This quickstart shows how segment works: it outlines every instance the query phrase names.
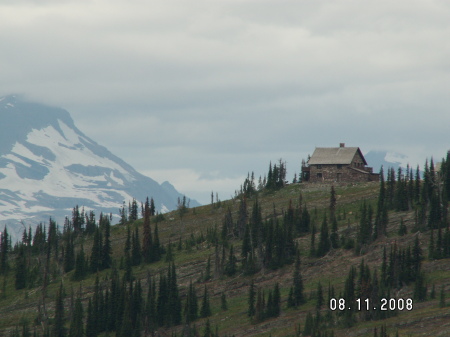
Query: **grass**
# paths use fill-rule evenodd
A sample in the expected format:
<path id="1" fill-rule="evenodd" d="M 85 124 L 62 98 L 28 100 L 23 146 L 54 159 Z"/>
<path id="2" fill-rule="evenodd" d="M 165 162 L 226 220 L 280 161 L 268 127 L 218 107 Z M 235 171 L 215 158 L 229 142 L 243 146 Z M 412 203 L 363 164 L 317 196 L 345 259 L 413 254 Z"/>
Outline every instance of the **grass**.
<path id="1" fill-rule="evenodd" d="M 239 273 L 232 277 L 222 277 L 203 282 L 201 277 L 205 272 L 207 258 L 211 256 L 211 274 L 214 275 L 214 263 L 215 247 L 202 242 L 188 250 L 177 251 L 176 246 L 180 237 L 184 240 L 192 236 L 206 235 L 207 229 L 217 226 L 219 233 L 225 213 L 229 207 L 235 222 L 240 204 L 237 200 L 221 201 L 221 208 L 208 205 L 191 209 L 181 218 L 179 212 L 172 212 L 164 215 L 164 220 L 158 223 L 160 242 L 166 246 L 170 241 L 175 247 L 173 251 L 181 297 L 185 294 L 190 281 L 194 282 L 200 303 L 204 285 L 208 287 L 213 315 L 209 318 L 213 331 L 217 325 L 220 335 L 253 336 L 294 336 L 299 324 L 302 330 L 308 311 L 315 312 L 316 301 L 313 296 L 307 303 L 296 309 L 287 307 L 287 298 L 292 282 L 293 265 L 288 265 L 276 270 L 266 270 L 249 277 Z M 322 285 L 326 301 L 329 281 L 335 287 L 336 297 L 342 291 L 350 266 L 359 266 L 362 259 L 374 270 L 380 268 L 383 246 L 396 243 L 400 248 L 413 244 L 416 233 L 412 230 L 414 216 L 412 212 L 391 213 L 387 237 L 380 239 L 369 247 L 364 256 L 358 256 L 351 250 L 337 249 L 321 258 L 309 258 L 310 234 L 296 239 L 300 247 L 305 294 L 308 299 L 315 293 L 319 280 Z M 397 316 L 382 321 L 360 322 L 350 329 L 334 326 L 335 336 L 373 336 L 373 330 L 385 323 L 391 336 L 398 330 L 401 336 L 430 335 L 438 335 L 442 329 L 450 333 L 450 328 L 445 322 L 450 320 L 449 308 L 439 309 L 439 293 L 441 285 L 445 285 L 448 292 L 450 281 L 450 265 L 448 260 L 429 261 L 425 259 L 423 265 L 430 291 L 432 283 L 436 288 L 436 299 L 416 304 L 411 312 L 402 312 Z M 263 210 L 263 219 L 274 215 L 274 207 L 279 217 L 288 208 L 290 200 L 297 205 L 300 195 L 316 222 L 319 227 L 323 216 L 328 214 L 330 185 L 306 185 L 292 184 L 278 191 L 260 193 L 257 198 Z M 377 183 L 336 185 L 338 226 L 340 235 L 356 236 L 361 202 L 365 200 L 375 209 L 379 187 Z M 37 305 L 43 294 L 40 287 L 18 291 L 14 289 L 14 279 L 12 271 L 7 278 L 6 299 L 0 299 L 0 335 L 5 335 L 24 319 L 31 322 L 35 319 Z M 247 315 L 248 288 L 253 278 L 257 287 L 272 289 L 275 282 L 279 282 L 282 300 L 282 311 L 280 317 L 253 324 Z M 67 292 L 66 303 L 68 308 L 71 289 L 77 292 L 81 287 L 83 303 L 86 311 L 87 302 L 93 291 L 96 275 L 90 275 L 80 283 L 71 281 L 71 273 L 59 275 L 48 285 L 46 301 L 51 318 L 56 291 L 62 281 Z M 155 276 L 168 269 L 164 257 L 160 262 L 133 267 L 133 276 L 144 281 L 143 288 L 146 292 L 146 279 L 149 274 Z M 128 226 L 114 226 L 111 231 L 114 263 L 119 266 Z M 401 237 L 397 236 L 398 225 L 402 216 L 408 228 L 408 234 Z M 426 232 L 418 234 L 426 257 L 429 237 Z M 220 310 L 220 297 L 223 291 L 227 294 L 228 311 Z M 89 257 L 92 244 L 92 238 L 82 239 L 85 252 Z M 402 296 L 412 296 L 413 284 L 403 288 Z M 111 270 L 106 270 L 98 273 L 100 281 L 106 280 Z M 197 330 L 202 333 L 206 319 L 196 321 Z M 256 197 L 252 197 L 246 202 L 249 215 Z M 183 326 L 166 330 L 168 336 L 173 331 L 181 333 Z M 142 241 L 142 218 L 130 226 L 139 226 Z M 241 242 L 235 241 L 233 244 L 238 257 Z M 326 302 L 322 309 L 322 317 L 330 310 Z M 4 280 L 0 275 L 0 290 Z M 440 324 L 434 326 L 433 319 Z"/>

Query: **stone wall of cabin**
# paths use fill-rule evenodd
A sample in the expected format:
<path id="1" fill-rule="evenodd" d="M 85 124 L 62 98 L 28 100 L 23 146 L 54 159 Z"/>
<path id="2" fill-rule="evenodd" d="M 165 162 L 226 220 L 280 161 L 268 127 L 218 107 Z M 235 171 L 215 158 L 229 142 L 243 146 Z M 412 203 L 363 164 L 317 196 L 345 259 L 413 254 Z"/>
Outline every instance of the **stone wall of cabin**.
<path id="1" fill-rule="evenodd" d="M 378 181 L 378 174 L 370 174 L 370 168 L 368 168 L 367 173 L 359 172 L 350 168 L 349 165 L 341 165 L 341 168 L 338 168 L 338 165 L 321 165 L 321 168 L 318 168 L 317 165 L 310 165 L 310 175 L 309 182 L 357 182 Z M 357 168 L 361 170 L 365 170 L 367 168 L 361 167 Z M 319 172 L 323 176 L 318 177 Z"/>

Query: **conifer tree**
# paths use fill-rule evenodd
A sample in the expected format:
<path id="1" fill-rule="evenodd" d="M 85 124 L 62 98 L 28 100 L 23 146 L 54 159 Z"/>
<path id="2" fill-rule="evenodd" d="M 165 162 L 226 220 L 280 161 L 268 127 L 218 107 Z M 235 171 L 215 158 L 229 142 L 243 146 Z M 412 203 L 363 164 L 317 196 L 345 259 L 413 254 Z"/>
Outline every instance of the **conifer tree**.
<path id="1" fill-rule="evenodd" d="M 248 303 L 248 309 L 247 313 L 250 318 L 253 318 L 255 314 L 255 304 L 256 298 L 255 300 L 256 293 L 253 279 L 252 281 L 249 288 Z"/>
<path id="2" fill-rule="evenodd" d="M 333 218 L 333 219 L 330 237 L 330 243 L 332 248 L 335 249 L 339 248 L 339 238 L 338 229 L 338 225 L 336 217 Z"/>
<path id="3" fill-rule="evenodd" d="M 5 226 L 1 236 L 0 247 L 0 274 L 4 274 L 8 271 L 9 267 L 8 261 L 9 249 L 9 235 L 7 229 L 7 227 Z"/>
<path id="4" fill-rule="evenodd" d="M 317 249 L 316 254 L 319 257 L 326 255 L 330 249 L 330 241 L 328 229 L 328 225 L 326 216 L 324 216 L 323 222 L 322 222 L 320 234 L 319 241 Z"/>
<path id="5" fill-rule="evenodd" d="M 105 216 L 101 219 L 101 224 L 99 225 L 103 228 L 104 232 L 103 239 L 103 244 L 101 254 L 101 269 L 106 269 L 111 267 L 112 260 L 111 259 L 112 250 L 110 238 L 110 222 L 107 216 Z"/>
<path id="6" fill-rule="evenodd" d="M 312 226 L 311 235 L 310 246 L 310 250 L 309 255 L 312 257 L 316 256 L 315 239 L 316 229 L 315 224 L 313 221 L 311 228 Z"/>
<path id="7" fill-rule="evenodd" d="M 78 281 L 84 279 L 87 273 L 86 262 L 84 250 L 83 245 L 80 250 L 77 254 L 75 265 L 75 269 L 74 273 L 72 277 L 73 280 Z"/>
<path id="8" fill-rule="evenodd" d="M 192 322 L 196 320 L 198 316 L 198 301 L 195 288 L 192 283 L 192 281 L 190 281 L 190 283 L 187 295 L 184 312 L 186 323 L 188 323 Z"/>
<path id="9" fill-rule="evenodd" d="M 144 212 L 143 235 L 143 241 L 142 250 L 143 250 L 142 254 L 145 263 L 149 263 L 154 261 L 153 256 L 153 240 L 150 225 L 150 217 L 151 213 L 150 208 L 148 197 L 147 197 L 144 208 Z"/>
<path id="10" fill-rule="evenodd" d="M 444 285 L 441 286 L 440 296 L 439 307 L 442 308 L 446 307 L 446 303 L 445 294 Z"/>
<path id="11" fill-rule="evenodd" d="M 19 248 L 19 250 L 18 254 L 16 258 L 15 284 L 15 287 L 17 290 L 25 288 L 27 285 L 27 278 L 28 280 L 27 273 L 28 269 L 27 266 L 25 253 L 25 249 L 23 244 L 21 244 Z"/>
<path id="12" fill-rule="evenodd" d="M 225 266 L 225 273 L 229 276 L 233 276 L 236 272 L 236 258 L 234 254 L 233 247 L 233 245 L 230 246 L 229 256 L 228 260 Z"/>
<path id="13" fill-rule="evenodd" d="M 102 254 L 102 237 L 101 232 L 99 227 L 97 227 L 94 236 L 93 242 L 90 259 L 90 269 L 92 273 L 96 273 L 97 271 L 101 270 Z"/>
<path id="14" fill-rule="evenodd" d="M 200 311 L 200 317 L 205 318 L 211 316 L 211 310 L 209 301 L 209 297 L 206 285 L 204 287 L 204 291 L 201 308 Z"/>
<path id="15" fill-rule="evenodd" d="M 331 220 L 334 219 L 335 215 L 337 201 L 336 196 L 334 185 L 331 186 L 330 197 L 330 203 L 329 207 L 330 217 Z"/>
<path id="16" fill-rule="evenodd" d="M 168 313 L 167 317 L 169 326 L 178 325 L 181 321 L 181 302 L 178 289 L 176 271 L 175 265 L 173 262 L 168 268 L 167 286 L 168 290 L 168 304 L 167 302 L 168 309 Z"/>
<path id="17" fill-rule="evenodd" d="M 55 304 L 55 311 L 53 329 L 53 333 L 52 335 L 56 337 L 62 337 L 66 336 L 66 333 L 64 325 L 65 324 L 64 301 L 64 291 L 62 283 L 61 283 L 60 287 L 57 293 Z"/>
<path id="18" fill-rule="evenodd" d="M 420 302 L 425 301 L 426 299 L 427 288 L 425 284 L 425 277 L 423 273 L 419 273 L 419 274 L 416 279 L 413 293 L 414 299 Z"/>
<path id="19" fill-rule="evenodd" d="M 225 292 L 222 292 L 221 297 L 221 309 L 224 311 L 228 310 L 228 306 Z"/>
<path id="20" fill-rule="evenodd" d="M 212 331 L 211 332 L 210 322 L 208 318 L 205 325 L 204 333 L 203 331 L 203 337 L 213 337 L 214 335 Z"/>
<path id="21" fill-rule="evenodd" d="M 297 255 L 293 276 L 292 300 L 292 303 L 294 307 L 296 307 L 306 302 L 305 299 L 303 292 L 304 290 L 303 282 L 300 271 L 300 256 L 298 252 Z"/>
<path id="22" fill-rule="evenodd" d="M 83 307 L 81 301 L 82 300 L 78 297 L 75 303 L 75 307 L 73 316 L 71 321 L 69 333 L 69 337 L 79 337 L 84 335 L 83 322 Z"/>
<path id="23" fill-rule="evenodd" d="M 139 238 L 138 227 L 136 227 L 133 234 L 131 242 L 131 261 L 133 266 L 136 266 L 140 264 L 142 255 L 141 254 L 140 240 Z"/>
<path id="24" fill-rule="evenodd" d="M 272 303 L 273 309 L 271 310 L 272 314 L 272 317 L 278 317 L 280 314 L 281 295 L 280 292 L 279 283 L 277 282 L 276 281 L 273 292 L 273 298 Z"/>
<path id="25" fill-rule="evenodd" d="M 74 234 L 72 231 L 68 231 L 65 236 L 64 255 L 63 261 L 64 271 L 66 273 L 70 271 L 74 268 L 75 264 L 75 259 L 74 244 L 73 240 Z"/>
<path id="26" fill-rule="evenodd" d="M 320 310 L 322 306 L 324 301 L 323 294 L 323 289 L 321 284 L 320 281 L 319 281 L 317 285 L 316 298 L 316 309 L 319 310 Z"/>

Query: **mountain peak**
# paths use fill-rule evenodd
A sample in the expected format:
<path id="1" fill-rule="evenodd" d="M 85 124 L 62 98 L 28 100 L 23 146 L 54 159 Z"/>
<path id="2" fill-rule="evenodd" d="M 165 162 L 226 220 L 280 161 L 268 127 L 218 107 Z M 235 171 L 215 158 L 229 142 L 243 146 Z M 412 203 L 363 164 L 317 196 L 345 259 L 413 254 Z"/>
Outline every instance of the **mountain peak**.
<path id="1" fill-rule="evenodd" d="M 157 211 L 176 209 L 178 198 L 183 196 L 169 183 L 160 185 L 154 180 L 139 173 L 128 164 L 81 132 L 75 125 L 69 113 L 63 109 L 26 101 L 13 95 L 0 98 L 0 115 L 4 115 L 0 127 L 0 222 L 14 222 L 18 223 L 22 220 L 34 222 L 47 221 L 50 216 L 59 222 L 63 222 L 65 216 L 70 216 L 71 209 L 77 205 L 100 212 L 117 214 L 124 200 L 127 203 L 134 198 L 141 202 L 147 197 L 153 197 Z"/>

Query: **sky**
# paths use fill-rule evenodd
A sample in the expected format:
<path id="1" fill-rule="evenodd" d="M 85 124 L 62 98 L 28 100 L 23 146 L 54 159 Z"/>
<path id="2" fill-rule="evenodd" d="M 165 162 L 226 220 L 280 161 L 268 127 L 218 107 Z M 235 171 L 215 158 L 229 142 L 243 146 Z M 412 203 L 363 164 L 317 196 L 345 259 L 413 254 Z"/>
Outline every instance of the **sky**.
<path id="1" fill-rule="evenodd" d="M 404 154 L 413 167 L 424 164 L 426 157 L 442 158 L 449 148 L 450 104 L 450 2 L 427 0 L 366 1 L 348 0 L 337 1 L 191 0 L 1 0 L 0 8 L 0 95 L 22 94 L 33 100 L 65 108 L 83 132 L 137 169 L 161 183 L 167 179 L 181 192 L 203 203 L 210 203 L 211 190 L 223 200 L 230 198 L 252 170 L 257 178 L 267 173 L 270 161 L 286 160 L 288 179 L 300 171 L 301 161 L 317 147 L 332 147 L 344 142 L 348 146 L 359 146 L 363 153 L 375 150 Z"/>

